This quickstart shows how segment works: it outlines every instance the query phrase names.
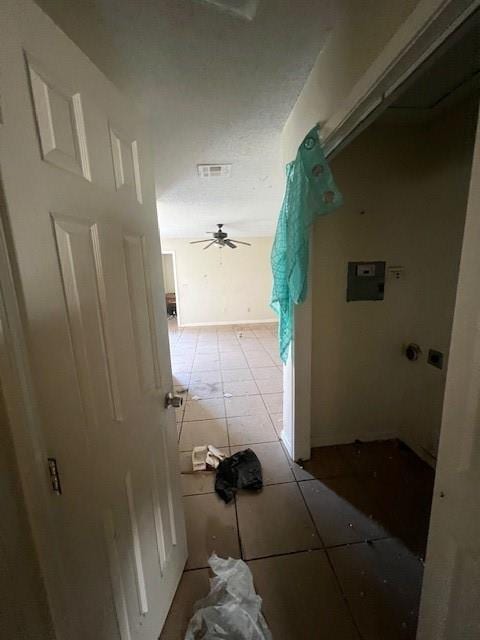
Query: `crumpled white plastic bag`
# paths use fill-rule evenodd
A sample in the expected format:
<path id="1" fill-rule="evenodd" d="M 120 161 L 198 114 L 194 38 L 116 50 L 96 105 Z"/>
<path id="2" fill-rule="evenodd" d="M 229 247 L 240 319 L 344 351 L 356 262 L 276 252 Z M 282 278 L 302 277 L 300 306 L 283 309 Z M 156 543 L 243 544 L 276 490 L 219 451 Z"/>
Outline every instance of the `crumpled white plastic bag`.
<path id="1" fill-rule="evenodd" d="M 210 593 L 195 604 L 195 613 L 191 619 L 184 640 L 272 640 L 272 636 L 261 612 L 262 599 L 255 592 L 251 573 L 246 563 L 241 560 L 231 558 L 225 559 L 219 558 L 214 552 L 209 559 L 209 564 L 216 576 L 210 580 Z"/>

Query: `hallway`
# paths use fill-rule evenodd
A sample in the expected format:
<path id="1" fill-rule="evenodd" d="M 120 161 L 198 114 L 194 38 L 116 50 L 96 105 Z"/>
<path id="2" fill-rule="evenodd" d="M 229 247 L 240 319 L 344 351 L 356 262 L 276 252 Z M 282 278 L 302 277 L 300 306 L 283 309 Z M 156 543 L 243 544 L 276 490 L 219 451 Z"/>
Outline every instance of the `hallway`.
<path id="1" fill-rule="evenodd" d="M 388 441 L 312 449 L 312 459 L 302 468 L 289 460 L 280 441 L 282 401 L 282 376 L 277 354 L 275 325 L 260 325 L 179 329 L 172 321 L 170 331 L 173 371 L 178 391 L 187 395 L 186 406 L 177 412 L 179 451 L 186 516 L 189 558 L 161 639 L 178 640 L 182 639 L 196 600 L 208 594 L 208 557 L 214 550 L 221 556 L 241 557 L 249 563 L 258 593 L 263 597 L 265 615 L 275 640 L 405 640 L 414 638 L 416 626 L 434 472 L 398 441 Z M 214 473 L 188 473 L 193 445 L 211 443 L 230 454 L 250 446 L 262 462 L 265 487 L 259 494 L 239 493 L 234 504 L 224 505 L 214 492 Z"/>

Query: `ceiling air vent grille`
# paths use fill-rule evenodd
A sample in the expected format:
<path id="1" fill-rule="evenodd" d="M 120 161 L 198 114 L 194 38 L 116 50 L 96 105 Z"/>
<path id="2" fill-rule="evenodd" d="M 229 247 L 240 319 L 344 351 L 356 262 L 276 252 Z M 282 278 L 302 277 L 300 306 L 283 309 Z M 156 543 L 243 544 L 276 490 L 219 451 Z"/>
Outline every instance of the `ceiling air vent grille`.
<path id="1" fill-rule="evenodd" d="M 230 177 L 231 173 L 231 164 L 200 164 L 197 165 L 199 176 L 202 178 L 225 178 Z"/>

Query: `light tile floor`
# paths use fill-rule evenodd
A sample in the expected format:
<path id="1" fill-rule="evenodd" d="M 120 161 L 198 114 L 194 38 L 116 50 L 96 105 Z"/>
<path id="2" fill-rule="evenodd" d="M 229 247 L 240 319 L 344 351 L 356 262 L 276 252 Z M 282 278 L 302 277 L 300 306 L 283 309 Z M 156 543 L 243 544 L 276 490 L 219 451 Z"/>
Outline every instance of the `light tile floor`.
<path id="1" fill-rule="evenodd" d="M 433 481 L 433 472 L 402 444 L 395 441 L 318 448 L 312 450 L 312 459 L 300 467 L 289 459 L 279 439 L 282 422 L 282 370 L 277 354 L 276 325 L 261 325 L 178 329 L 172 322 L 170 333 L 173 372 L 178 391 L 186 397 L 186 405 L 177 412 L 180 464 L 185 505 L 189 559 L 160 640 L 183 640 L 194 602 L 208 593 L 208 557 L 212 553 L 243 558 L 250 566 L 274 640 L 414 640 Z M 214 476 L 211 472 L 190 474 L 192 446 L 213 443 L 228 454 L 250 447 L 256 452 L 262 464 L 265 486 L 259 494 L 240 492 L 233 503 L 225 506 L 214 492 Z"/>

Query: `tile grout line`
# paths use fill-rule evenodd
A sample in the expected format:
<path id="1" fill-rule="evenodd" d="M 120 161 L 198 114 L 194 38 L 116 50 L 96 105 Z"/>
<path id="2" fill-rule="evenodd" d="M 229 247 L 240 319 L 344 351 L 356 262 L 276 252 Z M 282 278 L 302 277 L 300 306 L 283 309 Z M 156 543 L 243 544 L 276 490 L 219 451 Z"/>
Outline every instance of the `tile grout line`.
<path id="1" fill-rule="evenodd" d="M 235 508 L 237 531 L 240 553 L 241 559 L 245 561 L 241 536 L 239 521 L 237 502 L 237 494 L 234 498 L 235 502 Z M 246 369 L 250 372 L 251 378 L 254 382 L 256 388 L 260 393 L 260 390 L 254 376 L 251 365 L 249 360 L 246 356 L 240 341 L 238 335 L 236 335 L 237 341 L 239 345 L 242 350 L 243 356 L 247 365 Z M 225 405 L 225 413 L 226 417 L 227 433 L 228 439 L 230 445 L 230 432 L 229 417 L 227 416 L 226 403 Z M 262 395 L 260 394 L 262 398 L 262 402 L 267 412 L 276 436 L 278 436 L 275 429 L 272 418 L 269 413 Z M 222 375 L 222 381 L 223 379 L 223 373 Z M 245 446 L 244 444 L 239 446 Z"/>
<path id="2" fill-rule="evenodd" d="M 320 540 L 329 565 L 340 593 L 347 609 L 352 623 L 357 633 L 360 640 L 364 640 L 353 614 L 351 606 L 343 589 L 342 585 L 336 572 L 322 537 L 317 526 L 300 486 L 300 482 L 294 474 L 298 490 L 301 495 L 307 511 L 317 534 Z M 346 544 L 341 546 L 347 546 Z"/>
<path id="3" fill-rule="evenodd" d="M 273 482 L 268 484 L 264 484 L 264 487 L 268 487 L 282 485 L 291 484 L 295 484 L 295 480 L 287 480 L 289 481 Z M 217 492 L 213 491 L 205 491 L 200 493 L 186 494 L 182 497 L 191 497 L 197 495 L 213 495 Z M 233 445 L 234 447 L 239 446 L 250 446 L 248 445 Z M 188 451 L 184 451 L 180 453 L 191 453 Z M 375 540 L 384 539 L 382 538 L 375 538 Z M 266 444 L 272 444 L 270 443 L 263 443 Z M 358 542 L 364 542 L 363 540 Z M 343 546 L 342 544 L 337 546 Z"/>
<path id="4" fill-rule="evenodd" d="M 246 353 L 241 345 L 241 340 L 236 334 L 236 339 L 239 346 L 242 351 L 244 357 L 246 362 L 246 368 L 250 372 L 252 379 L 256 386 L 260 396 L 261 396 L 264 407 L 267 412 L 270 422 L 273 428 L 278 441 L 279 439 L 269 411 L 258 386 L 249 361 L 247 357 L 246 358 Z M 227 429 L 227 436 L 230 443 L 229 422 L 229 418 L 238 417 L 245 417 L 243 416 L 227 416 L 226 405 L 225 403 L 225 414 Z M 260 443 L 248 443 L 243 445 L 233 445 L 236 446 L 247 446 L 255 444 L 262 444 Z M 263 350 L 269 355 L 266 351 L 262 344 L 261 344 Z M 272 361 L 272 366 L 276 366 L 273 360 Z M 222 382 L 223 380 L 223 374 L 222 376 Z M 249 397 L 247 395 L 243 397 Z"/>
<path id="5" fill-rule="evenodd" d="M 252 367 L 249 362 L 238 335 L 235 335 L 236 342 L 239 348 L 241 349 L 246 362 L 246 366 L 241 368 L 248 369 L 252 377 L 252 379 L 259 393 L 253 395 L 260 395 L 262 399 L 263 404 L 275 433 L 276 441 L 280 440 L 280 439 L 274 425 L 271 413 L 266 404 L 262 393 L 253 374 Z M 241 416 L 227 416 L 225 398 L 223 394 L 223 400 L 227 430 L 227 436 L 230 447 L 230 436 L 228 426 L 228 418 L 237 417 L 243 417 Z M 187 395 L 187 400 L 182 416 L 180 430 L 178 438 L 178 442 L 180 441 L 185 422 L 190 422 L 185 420 L 186 406 L 188 399 L 188 392 Z M 272 361 L 271 366 L 277 368 L 276 364 L 265 347 L 259 339 L 255 337 L 255 339 L 259 340 L 259 345 L 264 353 L 268 355 Z M 198 354 L 199 337 L 202 331 L 198 331 L 196 339 L 193 360 Z M 221 361 L 221 355 L 219 351 L 220 366 L 219 373 L 222 379 L 221 381 L 222 389 L 224 385 Z M 190 377 L 188 386 L 190 387 L 191 382 L 191 378 L 193 374 L 193 362 L 188 373 Z M 218 329 L 216 332 L 216 339 L 217 349 L 219 352 L 218 341 Z M 175 342 L 178 343 L 181 339 L 180 335 Z M 250 444 L 261 444 L 259 443 L 248 443 L 244 445 L 247 446 Z M 274 333 L 272 330 L 271 334 L 274 338 Z M 248 394 L 243 397 L 249 397 Z M 184 330 L 182 329 L 182 335 Z"/>
<path id="6" fill-rule="evenodd" d="M 190 384 L 192 372 L 191 367 L 190 370 L 185 372 L 189 374 L 188 383 L 186 386 L 187 392 L 185 401 L 185 405 L 183 407 L 180 424 L 180 429 L 177 436 L 177 450 L 179 450 L 179 445 L 181 437 L 183 430 L 184 417 L 186 408 L 186 404 L 188 400 L 188 395 Z M 178 320 L 177 323 L 177 329 L 181 330 L 181 334 L 177 338 L 175 342 L 177 345 L 183 335 L 184 331 L 184 327 L 178 327 Z M 194 350 L 196 353 L 196 349 L 198 341 L 198 333 L 197 333 L 195 342 L 195 346 Z M 170 357 L 172 360 L 172 349 L 170 349 Z M 172 369 L 172 380 L 173 382 L 174 374 Z"/>
<path id="7" fill-rule="evenodd" d="M 338 576 L 331 558 L 329 552 L 328 554 L 328 549 L 324 549 L 327 559 L 328 563 L 334 576 L 337 585 L 350 616 L 354 627 L 358 635 L 360 640 L 366 640 L 361 632 L 353 613 L 352 607 L 344 590 L 341 582 Z"/>
<path id="8" fill-rule="evenodd" d="M 321 536 L 317 526 L 313 518 L 310 508 L 309 508 L 304 495 L 299 484 L 303 481 L 298 480 L 294 474 L 295 479 L 305 504 L 307 510 L 319 537 L 322 542 L 324 552 L 340 593 L 348 611 L 353 625 L 357 633 L 360 640 L 366 640 L 361 632 L 353 613 L 353 611 L 349 600 L 343 588 L 342 584 L 336 571 L 332 560 L 329 551 L 333 549 L 343 548 L 349 546 L 367 543 L 391 538 L 391 536 L 387 536 L 358 541 L 353 543 L 347 543 L 343 544 L 326 546 Z M 318 478 L 313 478 L 313 480 L 318 480 Z"/>
<path id="9" fill-rule="evenodd" d="M 310 549 L 304 549 L 298 550 L 259 556 L 245 559 L 242 554 L 242 558 L 246 563 L 262 560 L 281 557 L 312 553 L 315 552 L 326 552 L 329 550 L 343 548 L 365 544 L 364 540 L 354 542 L 328 546 L 326 547 L 317 547 Z M 386 537 L 374 538 L 371 542 L 377 542 L 387 540 L 395 540 L 395 536 L 388 536 Z M 206 566 L 196 567 L 188 569 L 185 569 L 185 572 L 209 568 L 207 564 Z M 341 588 L 342 599 L 346 599 Z M 199 494 L 203 496 L 208 494 Z"/>
<path id="10" fill-rule="evenodd" d="M 301 483 L 306 483 L 326 479 L 330 477 L 353 476 L 357 476 L 357 471 L 350 474 L 337 474 L 320 478 L 300 479 L 293 471 L 293 467 L 289 465 L 292 470 L 293 479 L 287 482 L 275 482 L 270 485 L 264 486 L 274 486 L 277 484 L 287 484 L 296 483 L 301 494 L 308 514 L 322 546 L 313 548 L 309 550 L 300 550 L 255 557 L 246 559 L 243 548 L 240 534 L 239 519 L 237 496 L 234 498 L 238 545 L 241 559 L 249 563 L 259 560 L 267 559 L 312 552 L 319 552 L 324 551 L 329 566 L 333 574 L 334 579 L 337 585 L 338 593 L 343 601 L 356 633 L 357 640 L 365 640 L 365 636 L 362 633 L 354 615 L 354 609 L 351 604 L 349 598 L 344 590 L 342 583 L 333 562 L 334 550 L 353 546 L 357 547 L 362 544 L 379 542 L 386 540 L 394 540 L 399 536 L 394 536 L 388 535 L 368 538 L 340 544 L 331 544 L 327 546 L 321 536 L 301 488 Z M 247 359 L 245 369 L 248 370 L 251 377 L 259 391 L 258 395 L 261 395 L 263 404 L 271 422 L 273 422 L 273 417 L 265 403 L 264 394 L 261 393 L 257 381 L 253 375 L 253 368 L 260 369 L 265 367 L 252 367 Z M 231 445 L 231 441 L 229 429 L 229 418 L 233 418 L 237 416 L 231 416 L 227 417 L 227 410 L 225 396 L 224 401 L 225 418 L 227 429 L 227 441 L 229 447 L 233 446 L 244 447 L 251 446 L 264 443 L 250 443 L 246 445 Z M 276 439 L 270 443 L 279 441 L 282 446 L 283 453 L 286 453 L 283 443 L 273 423 Z M 190 572 L 208 569 L 208 565 L 204 567 L 194 567 L 185 570 L 185 573 Z M 222 362 L 220 356 L 220 367 L 219 371 L 222 382 L 222 388 L 224 392 L 224 389 Z M 242 350 L 244 356 L 246 355 L 237 336 L 236 341 Z M 291 459 L 287 454 L 287 460 L 290 464 Z M 183 425 L 185 412 L 182 417 L 182 427 Z M 201 494 L 186 494 L 189 495 L 203 495 Z M 261 346 L 265 352 L 265 347 Z M 243 397 L 248 398 L 248 395 Z M 352 601 L 355 601 L 353 596 Z"/>
<path id="11" fill-rule="evenodd" d="M 238 512 L 237 505 L 237 496 L 235 493 L 234 497 L 235 515 L 236 519 L 237 533 L 237 537 L 239 546 L 240 556 L 241 559 L 244 560 L 244 557 L 242 541 L 240 531 Z"/>
<path id="12" fill-rule="evenodd" d="M 230 446 L 231 448 L 230 436 L 228 426 L 227 413 L 227 409 L 225 401 L 223 382 L 223 377 L 221 357 L 218 349 L 218 355 L 220 364 L 219 375 L 221 379 L 222 396 L 224 412 L 226 429 L 227 435 L 227 441 L 230 454 L 231 452 Z M 241 559 L 243 559 L 243 550 L 241 538 L 240 534 L 240 530 L 238 518 L 237 503 L 236 496 L 234 496 L 234 505 L 235 515 L 237 534 L 237 538 L 239 547 L 239 551 Z M 217 347 L 218 345 L 218 334 L 217 336 Z M 195 354 L 196 356 L 196 349 Z"/>
<path id="13" fill-rule="evenodd" d="M 276 437 L 278 442 L 280 440 L 270 413 L 263 397 L 263 394 L 260 393 L 264 407 L 267 412 Z M 256 382 L 254 374 L 251 365 L 250 367 L 250 363 L 246 357 L 248 368 L 257 387 L 259 391 L 261 391 L 260 390 L 257 383 Z M 282 420 L 283 418 L 283 402 L 282 404 Z M 282 383 L 282 394 L 283 392 L 283 381 Z"/>
<path id="14" fill-rule="evenodd" d="M 269 418 L 269 422 L 275 435 L 275 440 L 269 442 L 278 442 L 280 439 L 274 424 L 273 419 L 258 385 L 253 372 L 252 367 L 241 344 L 240 337 L 235 333 L 236 342 L 241 350 L 246 364 L 244 368 L 248 370 L 258 392 L 262 399 L 262 403 Z M 228 447 L 231 454 L 231 441 L 229 425 L 229 419 L 236 416 L 227 416 L 227 408 L 225 396 L 222 361 L 218 343 L 218 334 L 216 331 L 217 341 L 218 358 L 220 363 L 219 374 L 221 381 L 222 395 L 227 436 Z M 189 369 L 189 382 L 187 392 L 187 400 L 182 415 L 181 425 L 177 445 L 178 451 L 180 452 L 179 445 L 185 422 L 186 404 L 190 390 L 194 364 L 195 359 L 198 354 L 197 352 L 199 341 L 200 332 L 198 332 L 193 355 L 192 365 Z M 239 519 L 237 503 L 237 494 L 234 497 L 234 503 L 238 545 L 241 559 L 244 560 L 244 554 L 239 523 Z M 206 494 L 190 494 L 193 495 L 210 495 L 216 492 L 209 492 Z M 263 351 L 270 357 L 264 346 L 260 343 Z M 247 446 L 263 443 L 249 443 L 241 446 Z M 184 572 L 198 570 L 193 568 L 191 569 L 184 569 Z M 272 366 L 276 366 L 272 358 Z M 295 477 L 290 483 L 295 482 Z M 286 483 L 275 483 L 278 484 L 288 484 Z"/>

